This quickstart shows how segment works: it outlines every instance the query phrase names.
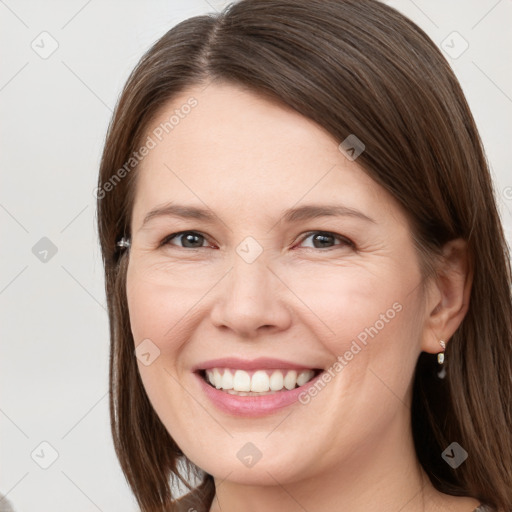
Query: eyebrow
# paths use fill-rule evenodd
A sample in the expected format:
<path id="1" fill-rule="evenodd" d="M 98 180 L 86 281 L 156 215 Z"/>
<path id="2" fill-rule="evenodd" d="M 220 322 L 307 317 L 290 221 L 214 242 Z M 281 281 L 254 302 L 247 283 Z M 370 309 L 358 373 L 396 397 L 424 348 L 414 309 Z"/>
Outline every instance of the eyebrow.
<path id="1" fill-rule="evenodd" d="M 357 218 L 368 222 L 377 223 L 374 219 L 366 215 L 362 212 L 356 209 L 341 205 L 325 205 L 310 204 L 302 206 L 288 209 L 282 213 L 282 218 L 285 223 L 294 223 L 321 217 L 334 216 L 345 216 Z M 212 224 L 215 222 L 216 216 L 210 209 L 174 204 L 166 204 L 155 208 L 148 212 L 143 221 L 142 228 L 151 220 L 158 217 L 175 217 L 185 219 L 191 219 L 200 220 Z"/>

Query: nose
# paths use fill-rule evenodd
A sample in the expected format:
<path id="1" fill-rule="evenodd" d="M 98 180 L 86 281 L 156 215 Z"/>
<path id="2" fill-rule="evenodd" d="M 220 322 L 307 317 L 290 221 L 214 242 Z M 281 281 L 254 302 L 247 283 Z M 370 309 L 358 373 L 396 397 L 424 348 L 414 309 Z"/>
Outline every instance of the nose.
<path id="1" fill-rule="evenodd" d="M 273 332 L 277 332 L 287 329 L 291 322 L 291 313 L 286 301 L 290 294 L 285 285 L 274 270 L 269 267 L 264 259 L 260 258 L 250 264 L 239 258 L 235 258 L 232 268 L 219 285 L 217 290 L 211 313 L 211 319 L 213 324 L 220 329 L 233 331 L 239 338 L 250 339 Z"/>

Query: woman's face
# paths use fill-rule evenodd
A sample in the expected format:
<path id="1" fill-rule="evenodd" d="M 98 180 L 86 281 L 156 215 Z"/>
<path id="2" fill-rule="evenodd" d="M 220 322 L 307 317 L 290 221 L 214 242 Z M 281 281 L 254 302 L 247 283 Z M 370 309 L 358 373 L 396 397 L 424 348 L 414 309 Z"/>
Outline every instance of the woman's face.
<path id="1" fill-rule="evenodd" d="M 409 437 L 409 403 L 414 364 L 429 334 L 424 327 L 426 308 L 421 292 L 419 266 L 406 217 L 392 197 L 338 148 L 339 142 L 313 122 L 294 111 L 235 86 L 211 84 L 205 89 L 189 89 L 166 106 L 152 123 L 144 141 L 133 210 L 127 288 L 130 318 L 141 379 L 156 413 L 188 458 L 213 476 L 246 483 L 283 483 L 334 470 L 350 460 L 371 459 L 375 450 L 392 449 Z M 237 395 L 217 387 L 275 391 L 271 394 Z M 205 382 L 209 375 L 215 386 Z"/>

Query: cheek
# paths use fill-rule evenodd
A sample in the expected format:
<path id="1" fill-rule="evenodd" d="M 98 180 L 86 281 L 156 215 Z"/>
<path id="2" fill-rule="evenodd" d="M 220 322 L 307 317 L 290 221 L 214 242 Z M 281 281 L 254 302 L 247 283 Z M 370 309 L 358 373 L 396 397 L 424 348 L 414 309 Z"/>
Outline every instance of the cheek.
<path id="1" fill-rule="evenodd" d="M 128 267 L 127 280 L 127 297 L 130 320 L 133 335 L 136 345 L 146 338 L 159 340 L 159 347 L 161 351 L 173 352 L 176 347 L 166 341 L 163 345 L 162 340 L 180 339 L 180 334 L 187 323 L 183 320 L 204 293 L 204 283 L 192 274 L 168 269 L 164 271 L 158 268 L 151 267 L 145 268 L 137 262 Z"/>
<path id="2" fill-rule="evenodd" d="M 392 274 L 392 269 L 381 267 L 374 270 L 368 267 L 326 267 L 322 269 L 317 266 L 303 269 L 299 275 L 288 273 L 288 279 L 294 292 L 314 314 L 314 322 L 319 326 L 318 336 L 331 350 L 337 354 L 349 349 L 350 341 L 356 338 L 362 343 L 372 340 L 378 333 L 390 330 L 390 324 L 396 324 L 403 306 L 405 285 L 402 281 Z"/>
<path id="3" fill-rule="evenodd" d="M 181 427 L 176 415 L 169 414 L 169 411 L 184 410 L 188 404 L 185 396 L 180 391 L 180 386 L 175 379 L 179 378 L 175 363 L 179 355 L 180 345 L 186 323 L 181 321 L 190 308 L 189 301 L 185 296 L 190 294 L 184 284 L 172 286 L 168 283 L 153 279 L 152 274 L 141 270 L 134 263 L 128 268 L 126 290 L 131 329 L 133 335 L 139 373 L 145 390 L 154 410 L 168 429 L 179 432 Z M 142 361 L 145 351 L 150 354 L 149 365 Z"/>
<path id="4" fill-rule="evenodd" d="M 402 274 L 395 274 L 391 267 L 386 271 L 381 267 L 382 273 L 358 272 L 335 272 L 325 279 L 321 287 L 305 274 L 296 294 L 307 297 L 307 304 L 321 320 L 315 318 L 311 324 L 317 325 L 316 337 L 332 355 L 332 362 L 325 375 L 327 392 L 322 391 L 324 385 L 319 385 L 317 390 L 311 389 L 301 397 L 301 403 L 309 408 L 310 416 L 324 422 L 333 442 L 343 444 L 347 439 L 356 440 L 373 435 L 391 421 L 407 401 L 407 397 L 418 354 L 418 335 L 421 324 L 420 310 L 421 296 L 418 287 L 411 294 L 411 285 L 418 277 L 412 267 L 410 272 L 404 267 Z M 351 425 L 341 432 L 338 425 L 346 418 L 351 418 Z"/>
<path id="5" fill-rule="evenodd" d="M 315 335 L 332 356 L 333 375 L 343 374 L 336 385 L 367 391 L 374 395 L 372 372 L 397 389 L 398 393 L 405 394 L 419 353 L 418 346 L 422 323 L 420 293 L 417 286 L 420 276 L 416 267 L 403 265 L 400 269 L 394 264 L 362 267 L 340 268 L 326 268 L 324 272 L 318 272 L 318 268 L 304 269 L 299 279 L 295 275 L 291 287 L 312 312 L 310 324 L 315 331 Z"/>

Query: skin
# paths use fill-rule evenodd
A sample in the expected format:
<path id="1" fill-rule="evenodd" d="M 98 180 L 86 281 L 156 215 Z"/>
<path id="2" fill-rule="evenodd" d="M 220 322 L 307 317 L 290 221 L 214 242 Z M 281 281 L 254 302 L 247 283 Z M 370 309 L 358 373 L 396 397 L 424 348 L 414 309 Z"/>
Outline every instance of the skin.
<path id="1" fill-rule="evenodd" d="M 132 238 L 127 277 L 127 292 L 131 325 L 135 346 L 149 338 L 161 353 L 148 367 L 138 361 L 141 378 L 156 413 L 188 458 L 215 478 L 217 493 L 211 511 L 311 510 L 390 511 L 448 510 L 470 512 L 479 504 L 475 499 L 444 495 L 433 488 L 416 459 L 409 422 L 412 378 L 419 352 L 440 353 L 439 339 L 448 341 L 466 314 L 471 282 L 464 244 L 460 239 L 445 246 L 446 263 L 439 271 L 440 278 L 424 288 L 407 216 L 395 200 L 337 149 L 340 142 L 308 118 L 280 104 L 231 84 L 214 83 L 185 91 L 162 108 L 147 131 L 148 135 L 193 96 L 199 104 L 142 160 L 139 171 L 131 225 Z M 396 302 L 403 307 L 306 406 L 299 403 L 259 418 L 240 418 L 220 411 L 206 398 L 191 370 L 194 365 L 213 358 L 233 356 L 242 358 L 275 357 L 327 370 L 361 332 L 376 322 Z M 354 217 L 321 217 L 289 224 L 283 221 L 283 211 L 294 206 L 331 203 L 355 208 L 376 221 L 370 222 Z M 169 202 L 208 208 L 216 214 L 215 223 L 157 216 L 142 226 L 148 211 Z M 236 253 L 236 248 L 249 235 L 257 240 L 264 252 L 250 264 Z M 255 465 L 247 468 L 235 455 L 249 441 L 263 454 Z M 195 248 L 179 237 L 160 245 L 166 236 L 182 231 L 198 231 Z M 353 241 L 355 248 L 334 236 L 321 246 L 312 231 L 325 231 Z"/>

